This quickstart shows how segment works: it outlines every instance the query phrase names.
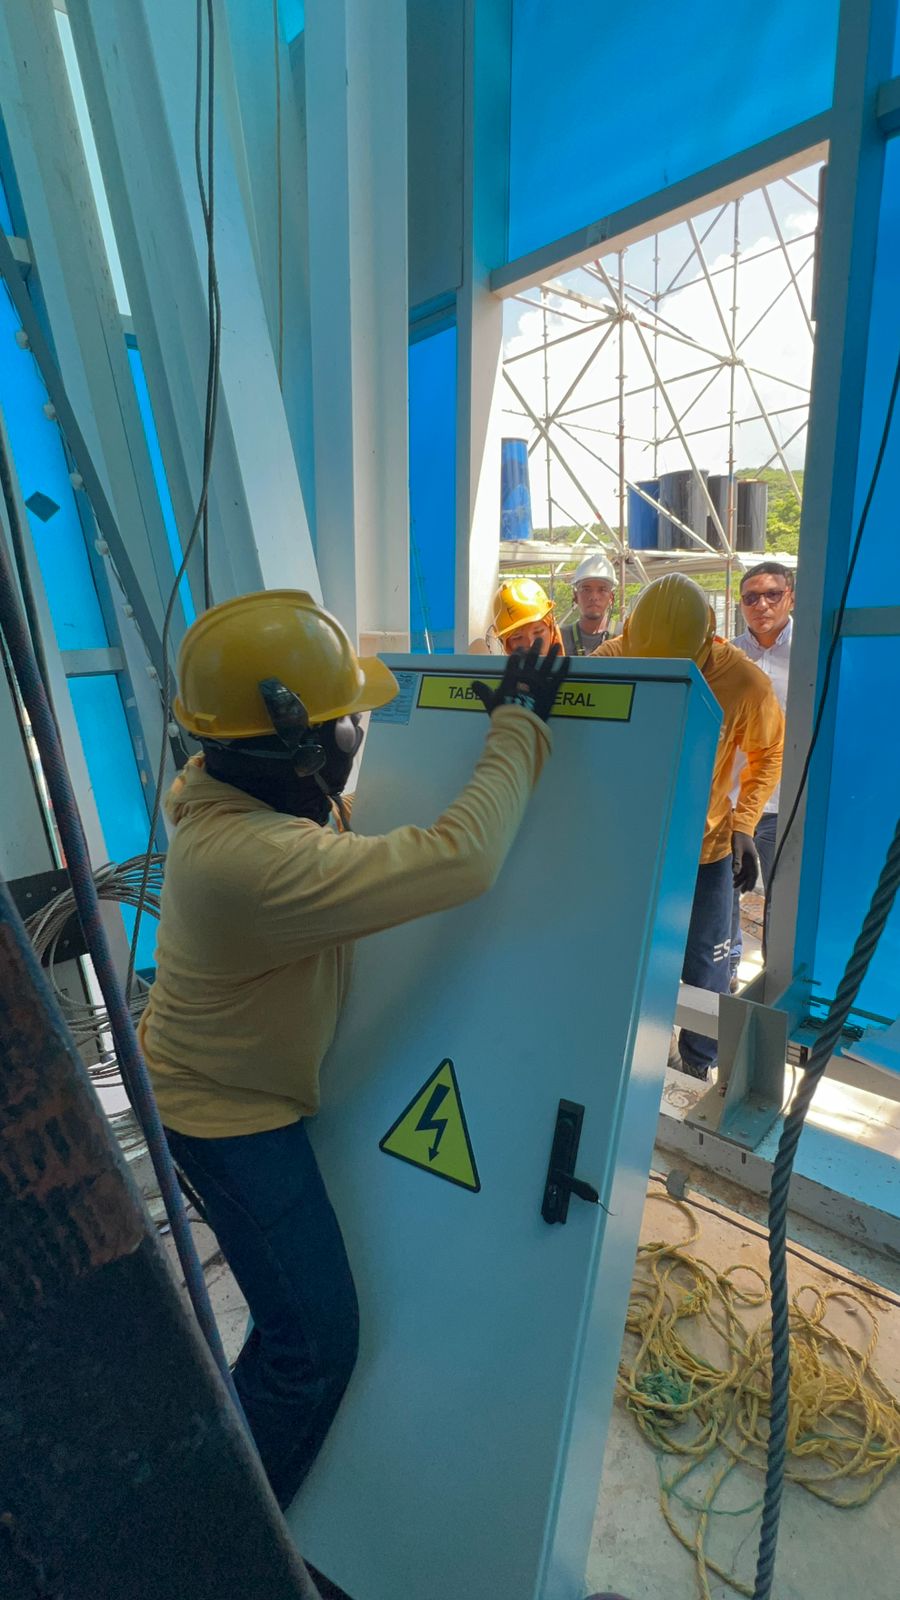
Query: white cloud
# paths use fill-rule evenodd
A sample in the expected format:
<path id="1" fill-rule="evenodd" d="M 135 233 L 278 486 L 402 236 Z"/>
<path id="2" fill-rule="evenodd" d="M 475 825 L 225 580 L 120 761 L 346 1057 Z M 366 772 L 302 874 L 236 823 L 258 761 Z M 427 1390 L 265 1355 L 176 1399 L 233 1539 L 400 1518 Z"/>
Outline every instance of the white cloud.
<path id="1" fill-rule="evenodd" d="M 785 236 L 791 235 L 806 234 L 814 232 L 817 225 L 817 212 L 812 207 L 808 209 L 789 213 L 782 221 L 782 230 Z"/>

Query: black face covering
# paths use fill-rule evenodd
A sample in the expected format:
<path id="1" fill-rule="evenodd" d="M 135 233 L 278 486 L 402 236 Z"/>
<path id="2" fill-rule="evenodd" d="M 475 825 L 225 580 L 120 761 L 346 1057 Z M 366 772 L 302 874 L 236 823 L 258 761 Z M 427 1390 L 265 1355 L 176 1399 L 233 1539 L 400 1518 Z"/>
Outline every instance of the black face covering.
<path id="1" fill-rule="evenodd" d="M 354 758 L 363 737 L 356 718 L 347 717 L 317 726 L 314 731 L 326 758 L 323 765 L 315 774 L 300 776 L 281 739 L 274 735 L 220 744 L 210 741 L 203 742 L 207 770 L 211 776 L 257 798 L 278 811 L 326 825 L 331 816 L 331 798 L 341 794 L 350 774 Z"/>

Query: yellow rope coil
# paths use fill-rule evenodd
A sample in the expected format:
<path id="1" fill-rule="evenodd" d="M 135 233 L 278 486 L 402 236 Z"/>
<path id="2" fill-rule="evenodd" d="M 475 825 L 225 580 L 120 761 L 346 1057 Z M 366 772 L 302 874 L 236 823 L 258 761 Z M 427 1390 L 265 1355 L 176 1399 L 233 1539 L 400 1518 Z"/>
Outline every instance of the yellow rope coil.
<path id="1" fill-rule="evenodd" d="M 701 1228 L 689 1205 L 665 1195 L 653 1195 L 686 1217 L 690 1236 L 679 1245 L 649 1242 L 639 1248 L 626 1328 L 639 1341 L 635 1356 L 620 1363 L 619 1384 L 640 1430 L 659 1456 L 661 1510 L 671 1530 L 696 1560 L 701 1600 L 711 1600 L 709 1573 L 714 1573 L 737 1593 L 752 1596 L 753 1589 L 709 1555 L 706 1545 L 711 1517 L 742 1515 L 762 1505 L 724 1511 L 716 1502 L 728 1477 L 739 1464 L 764 1473 L 770 1387 L 770 1332 L 768 1318 L 749 1328 L 740 1313 L 769 1303 L 767 1280 L 757 1268 L 738 1263 L 721 1272 L 692 1252 Z M 900 1460 L 900 1405 L 873 1367 L 879 1324 L 867 1302 L 848 1288 L 820 1289 L 805 1284 L 792 1295 L 788 1479 L 836 1507 L 847 1509 L 866 1504 Z M 864 1349 L 853 1348 L 825 1323 L 832 1301 L 853 1306 L 870 1330 Z M 721 1366 L 714 1365 L 693 1347 L 710 1328 L 719 1338 L 725 1355 Z M 708 1475 L 699 1499 L 689 1497 L 683 1485 L 704 1462 Z M 694 1516 L 691 1530 L 682 1526 L 686 1510 Z M 663 1457 L 675 1458 L 674 1470 L 666 1470 Z"/>

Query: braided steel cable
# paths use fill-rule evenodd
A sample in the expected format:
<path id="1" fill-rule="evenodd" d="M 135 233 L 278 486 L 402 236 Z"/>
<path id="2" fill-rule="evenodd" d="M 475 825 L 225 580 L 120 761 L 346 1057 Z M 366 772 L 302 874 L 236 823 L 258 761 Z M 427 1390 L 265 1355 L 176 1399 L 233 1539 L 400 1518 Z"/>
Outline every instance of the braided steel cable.
<path id="1" fill-rule="evenodd" d="M 753 1600 L 769 1600 L 772 1591 L 784 1478 L 789 1418 L 790 1360 L 789 1313 L 786 1246 L 789 1191 L 796 1150 L 815 1091 L 827 1067 L 864 978 L 900 888 L 900 823 L 899 819 L 863 925 L 811 1055 L 794 1102 L 784 1124 L 773 1169 L 769 1206 L 769 1259 L 772 1317 L 772 1379 L 765 1493 Z"/>

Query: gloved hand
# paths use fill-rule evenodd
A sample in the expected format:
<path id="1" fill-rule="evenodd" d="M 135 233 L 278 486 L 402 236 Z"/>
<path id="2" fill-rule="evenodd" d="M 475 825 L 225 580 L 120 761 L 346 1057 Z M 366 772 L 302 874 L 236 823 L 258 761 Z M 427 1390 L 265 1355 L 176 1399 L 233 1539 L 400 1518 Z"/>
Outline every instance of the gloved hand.
<path id="1" fill-rule="evenodd" d="M 732 835 L 733 879 L 735 889 L 742 893 L 751 891 L 757 883 L 760 868 L 759 857 L 753 838 L 749 834 L 736 830 Z"/>
<path id="2" fill-rule="evenodd" d="M 539 656 L 539 648 L 536 644 L 525 654 L 517 653 L 510 656 L 501 682 L 495 689 L 480 680 L 475 680 L 471 686 L 489 714 L 502 705 L 520 705 L 532 711 L 545 722 L 549 717 L 559 689 L 568 675 L 570 666 L 568 658 L 561 656 L 558 645 L 553 644 L 545 657 Z"/>

